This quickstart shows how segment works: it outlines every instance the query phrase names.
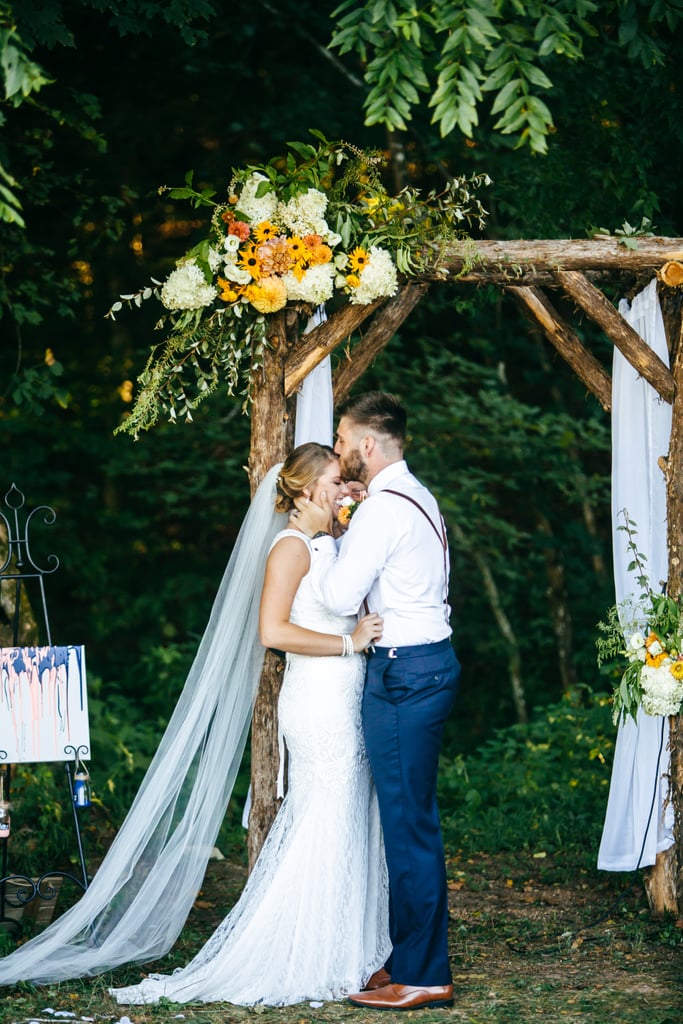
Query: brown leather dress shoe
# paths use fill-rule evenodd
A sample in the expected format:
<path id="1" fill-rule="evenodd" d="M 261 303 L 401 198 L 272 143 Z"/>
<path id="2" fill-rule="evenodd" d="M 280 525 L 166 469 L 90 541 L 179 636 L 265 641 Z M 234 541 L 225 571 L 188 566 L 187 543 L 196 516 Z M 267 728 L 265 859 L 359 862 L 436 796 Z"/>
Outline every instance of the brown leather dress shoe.
<path id="1" fill-rule="evenodd" d="M 350 1004 L 370 1009 L 406 1011 L 428 1007 L 432 1008 L 449 1007 L 453 1005 L 453 985 L 437 986 L 425 986 L 421 987 L 401 985 L 392 983 L 376 990 L 352 995 L 348 997 Z"/>
<path id="2" fill-rule="evenodd" d="M 390 974 L 382 967 L 376 971 L 371 975 L 363 989 L 363 992 L 373 991 L 391 984 L 391 979 Z"/>

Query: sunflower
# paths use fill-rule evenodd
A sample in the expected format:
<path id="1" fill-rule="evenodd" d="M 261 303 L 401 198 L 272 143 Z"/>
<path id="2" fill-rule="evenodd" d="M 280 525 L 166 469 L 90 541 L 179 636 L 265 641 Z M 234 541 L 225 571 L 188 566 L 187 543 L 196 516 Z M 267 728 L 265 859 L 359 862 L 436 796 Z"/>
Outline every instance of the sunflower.
<path id="1" fill-rule="evenodd" d="M 247 271 L 251 276 L 253 280 L 259 280 L 261 276 L 261 267 L 256 245 L 250 244 L 244 248 L 238 260 L 238 264 L 240 268 Z"/>
<path id="2" fill-rule="evenodd" d="M 297 236 L 293 236 L 287 240 L 287 245 L 293 264 L 303 264 L 308 260 L 309 254 L 309 250 L 303 239 Z"/>
<path id="3" fill-rule="evenodd" d="M 277 226 L 268 221 L 263 221 L 257 225 L 253 232 L 253 235 L 256 242 L 260 244 L 267 242 L 275 238 L 281 234 L 281 229 Z"/>
<path id="4" fill-rule="evenodd" d="M 353 273 L 360 274 L 370 261 L 370 257 L 367 251 L 360 247 L 356 247 L 349 255 L 348 258 L 350 267 Z"/>

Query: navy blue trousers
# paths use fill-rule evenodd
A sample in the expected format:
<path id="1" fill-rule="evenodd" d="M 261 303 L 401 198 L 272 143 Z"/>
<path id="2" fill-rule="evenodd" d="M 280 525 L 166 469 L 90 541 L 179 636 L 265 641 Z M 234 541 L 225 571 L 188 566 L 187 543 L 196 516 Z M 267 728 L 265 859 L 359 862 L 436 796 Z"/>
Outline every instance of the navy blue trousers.
<path id="1" fill-rule="evenodd" d="M 410 648 L 398 648 L 398 657 L 392 658 L 379 647 L 368 659 L 367 680 L 363 700 L 363 726 L 366 746 L 378 796 L 390 885 L 390 937 L 394 948 L 387 964 L 393 983 L 418 986 L 446 985 L 452 981 L 448 957 L 448 911 L 446 869 L 436 796 L 436 784 L 443 725 L 453 705 L 461 669 L 449 640 Z"/>

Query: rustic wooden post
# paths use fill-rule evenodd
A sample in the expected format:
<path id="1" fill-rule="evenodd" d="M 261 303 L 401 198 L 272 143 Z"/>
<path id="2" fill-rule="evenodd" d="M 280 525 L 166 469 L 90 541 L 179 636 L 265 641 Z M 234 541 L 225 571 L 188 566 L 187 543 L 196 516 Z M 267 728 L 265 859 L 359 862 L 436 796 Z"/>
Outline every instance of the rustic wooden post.
<path id="1" fill-rule="evenodd" d="M 271 316 L 269 331 L 269 347 L 265 350 L 262 370 L 254 381 L 251 420 L 251 441 L 249 461 L 249 477 L 252 497 L 261 481 L 271 466 L 285 457 L 293 442 L 294 418 L 292 412 L 294 399 L 285 398 L 284 371 L 288 351 L 296 342 L 298 335 L 298 314 L 292 309 Z M 256 859 L 277 811 L 275 784 L 278 754 L 277 735 L 277 703 L 284 665 L 282 659 L 267 651 L 252 719 L 251 750 L 251 806 L 247 839 L 250 868 Z"/>
<path id="2" fill-rule="evenodd" d="M 666 461 L 668 546 L 668 592 L 673 596 L 683 595 L 683 323 L 679 301 L 673 323 L 668 323 L 674 393 L 672 407 L 672 426 L 669 450 Z M 647 890 L 651 908 L 655 914 L 671 912 L 679 916 L 683 915 L 683 715 L 670 717 L 670 798 L 673 804 L 675 845 L 658 855 L 656 863 L 648 874 Z"/>

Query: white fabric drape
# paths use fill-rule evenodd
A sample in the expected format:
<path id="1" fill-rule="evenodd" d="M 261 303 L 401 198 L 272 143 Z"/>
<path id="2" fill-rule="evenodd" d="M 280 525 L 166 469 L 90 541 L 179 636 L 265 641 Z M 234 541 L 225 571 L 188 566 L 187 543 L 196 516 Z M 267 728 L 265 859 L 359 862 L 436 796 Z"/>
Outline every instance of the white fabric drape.
<path id="1" fill-rule="evenodd" d="M 650 586 L 657 591 L 667 576 L 666 482 L 656 460 L 668 453 L 671 428 L 671 409 L 615 348 L 613 366 L 612 419 L 612 514 L 615 590 L 617 604 L 641 596 L 635 574 L 627 568 L 633 556 L 627 549 L 628 535 L 617 527 L 624 526 L 623 508 L 636 526 L 635 546 L 645 557 Z M 668 719 L 640 712 L 636 723 L 630 718 L 619 724 L 607 807 L 598 857 L 598 869 L 610 871 L 629 871 L 655 863 L 656 855 L 673 844 L 673 810 L 667 801 L 669 756 L 668 751 Z M 657 283 L 655 279 L 634 298 L 631 306 L 623 299 L 618 311 L 668 366 L 669 360 L 662 317 L 657 295 Z M 633 630 L 639 624 L 622 620 L 622 628 Z"/>
<path id="2" fill-rule="evenodd" d="M 333 436 L 333 401 L 330 357 L 326 356 L 306 377 L 297 396 L 297 404 L 294 446 L 313 441 L 330 446 Z M 303 333 L 308 334 L 316 327 L 327 320 L 324 306 L 319 306 L 310 318 Z"/>
<path id="3" fill-rule="evenodd" d="M 264 655 L 258 636 L 258 613 L 267 553 L 272 539 L 287 519 L 274 511 L 276 466 L 268 472 L 247 513 L 218 591 L 208 624 L 171 720 L 129 812 L 91 884 L 78 903 L 36 937 L 0 961 L 0 986 L 25 981 L 48 983 L 101 973 L 124 963 L 151 961 L 166 953 L 180 933 L 198 891 L 228 803 L 245 745 Z"/>

